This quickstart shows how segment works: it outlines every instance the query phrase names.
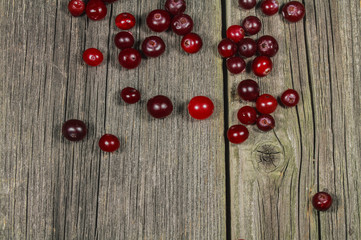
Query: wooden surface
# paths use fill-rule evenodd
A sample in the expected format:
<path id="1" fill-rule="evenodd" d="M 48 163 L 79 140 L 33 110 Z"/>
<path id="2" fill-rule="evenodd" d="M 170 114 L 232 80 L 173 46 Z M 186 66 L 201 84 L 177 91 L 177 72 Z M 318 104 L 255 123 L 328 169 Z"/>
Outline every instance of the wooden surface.
<path id="1" fill-rule="evenodd" d="M 0 52 L 0 120 L 0 239 L 240 239 L 361 239 L 361 177 L 360 126 L 357 121 L 361 116 L 361 80 L 360 59 L 361 8 L 360 1 L 304 0 L 307 12 L 305 20 L 296 24 L 285 23 L 280 16 L 265 17 L 258 10 L 239 11 L 236 0 L 223 1 L 223 13 L 221 0 L 189 1 L 187 13 L 195 19 L 195 29 L 204 39 L 204 48 L 199 54 L 188 56 L 179 47 L 180 37 L 170 33 L 154 34 L 145 26 L 144 20 L 148 11 L 162 6 L 164 1 L 119 1 L 108 8 L 108 14 L 105 20 L 97 22 L 71 17 L 66 9 L 67 1 L 23 1 L 0 1 Z M 222 26 L 237 24 L 247 15 L 258 15 L 264 26 L 259 35 L 268 34 L 275 36 L 280 44 L 280 51 L 274 59 L 275 69 L 269 77 L 259 79 L 248 73 L 234 77 L 224 72 L 216 47 L 222 36 Z M 277 126 L 273 132 L 261 133 L 250 126 L 251 137 L 245 144 L 235 146 L 224 141 L 225 126 L 237 123 L 235 112 L 246 103 L 240 102 L 234 91 L 238 83 L 248 77 L 258 81 L 263 91 L 278 95 L 288 88 L 294 88 L 302 94 L 299 106 L 293 109 L 279 108 L 275 114 Z M 162 36 L 168 47 L 165 55 L 158 59 L 144 60 L 138 69 L 129 71 L 121 68 L 117 61 L 118 51 L 112 42 L 117 30 L 114 24 L 115 15 L 125 11 L 134 13 L 139 23 L 133 32 L 139 41 L 152 34 Z M 194 95 L 207 95 L 215 101 L 216 113 L 207 121 L 195 121 L 188 116 L 186 108 L 188 102 Z M 163 120 L 154 120 L 146 113 L 146 100 L 157 94 L 167 95 L 174 101 L 175 113 Z M 90 128 L 86 139 L 79 143 L 70 143 L 62 138 L 60 129 L 63 122 L 71 118 L 83 119 Z M 314 211 L 310 202 L 311 195 L 320 190 L 326 190 L 334 196 L 335 202 L 330 211 L 322 213 Z M 98 137 L 106 133 L 112 133 L 121 137 L 121 150 L 112 154 L 102 153 L 97 146 Z M 82 52 L 89 47 L 98 47 L 104 54 L 105 60 L 101 66 L 94 68 L 86 67 L 81 59 Z M 127 86 L 137 87 L 143 94 L 141 104 L 127 105 L 119 100 L 120 89 Z"/>

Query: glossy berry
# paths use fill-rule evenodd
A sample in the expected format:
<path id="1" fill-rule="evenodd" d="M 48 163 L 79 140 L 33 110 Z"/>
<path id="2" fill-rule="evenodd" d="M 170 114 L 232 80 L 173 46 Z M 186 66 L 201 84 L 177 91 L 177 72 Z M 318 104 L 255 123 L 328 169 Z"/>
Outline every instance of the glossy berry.
<path id="1" fill-rule="evenodd" d="M 134 27 L 136 23 L 136 19 L 135 18 L 132 14 L 128 13 L 120 13 L 115 19 L 115 23 L 118 28 L 122 30 L 128 30 Z"/>
<path id="2" fill-rule="evenodd" d="M 319 211 L 324 211 L 328 210 L 331 206 L 333 201 L 331 195 L 325 192 L 319 192 L 315 194 L 312 199 L 312 203 L 315 209 Z"/>
<path id="3" fill-rule="evenodd" d="M 133 104 L 138 102 L 140 100 L 141 96 L 139 91 L 135 89 L 130 87 L 125 87 L 121 92 L 121 97 L 124 101 L 125 102 L 129 104 Z"/>
<path id="4" fill-rule="evenodd" d="M 267 35 L 260 37 L 257 42 L 257 44 L 258 54 L 266 56 L 271 57 L 275 56 L 278 51 L 279 48 L 277 40 L 271 36 Z"/>
<path id="5" fill-rule="evenodd" d="M 257 51 L 257 45 L 256 41 L 250 38 L 243 38 L 238 44 L 238 51 L 241 56 L 247 58 L 251 57 L 255 55 Z"/>
<path id="6" fill-rule="evenodd" d="M 255 7 L 257 2 L 256 0 L 239 0 L 239 7 L 240 7 L 247 10 L 251 9 Z"/>
<path id="7" fill-rule="evenodd" d="M 115 136 L 111 134 L 104 134 L 100 139 L 98 144 L 101 150 L 105 152 L 113 152 L 119 149 L 120 145 L 119 139 Z"/>
<path id="8" fill-rule="evenodd" d="M 265 15 L 271 16 L 277 13 L 279 9 L 279 4 L 277 0 L 263 0 L 260 6 L 262 11 Z"/>
<path id="9" fill-rule="evenodd" d="M 188 105 L 188 109 L 190 116 L 196 119 L 201 120 L 209 118 L 213 113 L 214 109 L 214 105 L 212 101 L 208 97 L 202 96 L 197 96 L 193 98 L 192 98 Z"/>
<path id="10" fill-rule="evenodd" d="M 90 66 L 97 66 L 101 64 L 103 60 L 103 54 L 98 49 L 94 48 L 90 48 L 86 50 L 85 50 L 83 54 L 83 59 L 86 64 Z"/>
<path id="11" fill-rule="evenodd" d="M 238 111 L 237 116 L 237 117 L 242 124 L 249 125 L 255 124 L 257 120 L 257 114 L 256 110 L 252 107 L 248 106 L 244 106 Z"/>
<path id="12" fill-rule="evenodd" d="M 167 0 L 165 4 L 165 8 L 169 13 L 173 15 L 177 15 L 183 13 L 186 9 L 186 4 L 185 0 Z"/>
<path id="13" fill-rule="evenodd" d="M 86 8 L 86 13 L 89 19 L 96 21 L 101 20 L 106 17 L 107 12 L 107 8 L 105 4 L 100 0 L 90 0 L 87 5 Z"/>
<path id="14" fill-rule="evenodd" d="M 86 4 L 81 0 L 71 0 L 68 5 L 68 9 L 72 16 L 76 17 L 81 15 L 85 12 Z"/>
<path id="15" fill-rule="evenodd" d="M 156 36 L 150 36 L 145 39 L 142 44 L 142 51 L 146 56 L 151 57 L 157 57 L 163 54 L 165 51 L 166 46 L 164 42 L 160 37 Z"/>
<path id="16" fill-rule="evenodd" d="M 254 80 L 248 79 L 246 80 L 244 80 L 239 83 L 237 91 L 238 91 L 238 94 L 241 98 L 242 99 L 246 101 L 256 101 L 259 96 L 259 86 Z"/>
<path id="17" fill-rule="evenodd" d="M 72 119 L 65 122 L 62 127 L 62 133 L 64 137 L 70 141 L 79 141 L 85 138 L 85 137 L 87 133 L 87 129 L 85 123 L 82 121 L 74 119 Z"/>
<path id="18" fill-rule="evenodd" d="M 282 14 L 284 18 L 290 22 L 297 22 L 303 19 L 303 18 L 305 14 L 305 8 L 303 4 L 299 2 L 295 1 L 291 1 L 284 5 L 284 6 L 282 9 Z"/>
<path id="19" fill-rule="evenodd" d="M 133 47 L 135 41 L 133 36 L 130 32 L 126 32 L 124 31 L 116 34 L 114 38 L 114 42 L 117 48 L 122 49 L 130 48 Z"/>
<path id="20" fill-rule="evenodd" d="M 245 18 L 242 23 L 242 26 L 245 31 L 247 35 L 254 35 L 258 33 L 261 29 L 262 28 L 262 24 L 259 18 L 255 16 L 249 16 Z"/>
<path id="21" fill-rule="evenodd" d="M 226 64 L 228 71 L 232 73 L 233 74 L 239 74 L 245 71 L 246 67 L 246 62 L 240 57 L 235 56 L 237 57 L 232 57 L 227 59 Z"/>
<path id="22" fill-rule="evenodd" d="M 175 16 L 174 16 L 171 22 L 171 27 L 174 33 L 175 33 L 178 35 L 183 35 L 187 34 L 191 32 L 193 28 L 193 21 L 191 17 L 189 15 L 185 14 L 180 14 Z"/>
<path id="23" fill-rule="evenodd" d="M 203 42 L 201 38 L 198 34 L 192 33 L 188 33 L 190 34 L 187 34 L 183 37 L 181 42 L 181 46 L 185 52 L 192 54 L 197 53 L 202 48 L 203 44 Z"/>
<path id="24" fill-rule="evenodd" d="M 249 135 L 248 129 L 245 126 L 241 125 L 234 125 L 230 127 L 227 132 L 227 136 L 229 141 L 234 144 L 240 144 L 244 142 L 244 141 L 248 139 Z"/>
<path id="25" fill-rule="evenodd" d="M 224 58 L 228 58 L 234 56 L 237 52 L 238 49 L 236 44 L 231 40 L 227 38 L 224 38 L 218 45 L 218 51 L 220 55 Z"/>
<path id="26" fill-rule="evenodd" d="M 119 54 L 119 62 L 122 67 L 129 69 L 133 69 L 139 66 L 141 62 L 141 55 L 138 50 L 137 50 L 133 48 L 129 48 L 122 50 Z"/>
<path id="27" fill-rule="evenodd" d="M 148 100 L 147 105 L 147 109 L 150 115 L 154 117 L 155 118 L 164 118 L 168 116 L 172 113 L 173 109 L 173 105 L 171 101 L 168 97 L 162 95 L 158 95 Z"/>
<path id="28" fill-rule="evenodd" d="M 256 104 L 257 111 L 263 114 L 269 114 L 273 113 L 276 109 L 278 105 L 277 100 L 272 96 L 268 94 L 263 94 L 257 99 Z"/>
<path id="29" fill-rule="evenodd" d="M 261 114 L 257 119 L 257 127 L 262 131 L 266 132 L 272 130 L 275 126 L 275 122 L 274 118 L 270 115 L 266 114 Z"/>
<path id="30" fill-rule="evenodd" d="M 272 70 L 273 65 L 271 60 L 269 57 L 265 56 L 259 56 L 255 58 L 252 63 L 252 69 L 255 75 L 259 77 L 264 77 L 268 75 Z"/>
<path id="31" fill-rule="evenodd" d="M 293 107 L 297 105 L 299 101 L 299 96 L 298 92 L 292 89 L 288 89 L 282 94 L 281 99 L 282 104 L 287 107 Z"/>
<path id="32" fill-rule="evenodd" d="M 171 22 L 171 18 L 170 14 L 166 11 L 161 9 L 156 9 L 149 13 L 147 17 L 146 22 L 149 28 L 153 31 L 157 32 L 161 32 L 166 31 L 169 27 Z"/>
<path id="33" fill-rule="evenodd" d="M 237 43 L 242 40 L 245 36 L 245 32 L 243 28 L 239 25 L 232 25 L 227 29 L 226 34 L 227 38 L 231 40 L 236 43 Z"/>

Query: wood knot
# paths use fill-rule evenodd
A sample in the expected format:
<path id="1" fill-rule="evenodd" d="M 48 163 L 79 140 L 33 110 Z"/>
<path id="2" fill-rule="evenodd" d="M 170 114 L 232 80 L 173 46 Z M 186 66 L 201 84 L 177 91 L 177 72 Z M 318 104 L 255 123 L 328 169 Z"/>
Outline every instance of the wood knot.
<path id="1" fill-rule="evenodd" d="M 266 172 L 269 173 L 275 171 L 282 163 L 284 159 L 284 155 L 282 150 L 279 146 L 275 145 L 268 143 L 270 144 L 264 144 L 257 146 L 255 150 L 254 151 L 254 157 L 256 164 L 256 168 L 260 171 Z"/>

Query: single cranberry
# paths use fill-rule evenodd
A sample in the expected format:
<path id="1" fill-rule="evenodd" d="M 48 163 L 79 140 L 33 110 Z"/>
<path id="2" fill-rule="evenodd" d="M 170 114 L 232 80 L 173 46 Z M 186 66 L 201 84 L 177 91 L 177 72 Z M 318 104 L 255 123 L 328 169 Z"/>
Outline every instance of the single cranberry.
<path id="1" fill-rule="evenodd" d="M 233 74 L 239 74 L 245 71 L 246 67 L 246 63 L 243 58 L 235 56 L 235 57 L 228 58 L 226 62 L 227 69 Z"/>
<path id="2" fill-rule="evenodd" d="M 303 18 L 305 14 L 305 8 L 303 4 L 299 2 L 295 1 L 291 1 L 284 5 L 284 6 L 282 9 L 282 14 L 284 18 L 290 22 L 297 22 L 303 19 Z"/>
<path id="3" fill-rule="evenodd" d="M 111 134 L 104 134 L 100 139 L 98 144 L 101 150 L 105 152 L 113 152 L 119 149 L 120 145 L 119 139 L 115 136 Z"/>
<path id="4" fill-rule="evenodd" d="M 218 51 L 220 55 L 224 58 L 228 58 L 234 56 L 237 52 L 238 49 L 236 44 L 231 40 L 227 38 L 224 38 L 218 45 Z"/>
<path id="5" fill-rule="evenodd" d="M 230 127 L 227 132 L 227 136 L 229 141 L 234 144 L 240 144 L 247 140 L 249 136 L 249 132 L 247 128 L 245 126 L 241 125 L 234 125 Z"/>
<path id="6" fill-rule="evenodd" d="M 255 75 L 259 77 L 263 77 L 268 75 L 272 70 L 273 65 L 271 60 L 269 57 L 265 56 L 259 56 L 255 58 L 252 63 L 252 69 Z"/>
<path id="7" fill-rule="evenodd" d="M 271 57 L 275 56 L 278 51 L 279 48 L 277 40 L 271 36 L 267 35 L 260 37 L 257 42 L 258 54 L 266 56 Z"/>
<path id="8" fill-rule="evenodd" d="M 192 98 L 188 105 L 188 109 L 189 113 L 191 116 L 192 117 L 199 120 L 203 120 L 209 118 L 213 113 L 214 109 L 214 105 L 212 101 L 208 97 L 202 96 L 197 96 Z"/>
<path id="9" fill-rule="evenodd" d="M 102 52 L 95 48 L 90 48 L 86 50 L 85 50 L 83 54 L 83 59 L 86 64 L 90 66 L 97 66 L 101 64 L 103 60 L 103 56 Z"/>
<path id="10" fill-rule="evenodd" d="M 68 9 L 71 14 L 75 17 L 82 15 L 85 11 L 86 5 L 82 0 L 71 0 L 68 5 Z"/>
<path id="11" fill-rule="evenodd" d="M 132 14 L 128 13 L 125 12 L 118 15 L 115 19 L 115 23 L 118 28 L 122 30 L 128 30 L 134 27 L 136 23 L 136 19 L 135 18 Z"/>
<path id="12" fill-rule="evenodd" d="M 279 4 L 277 0 L 264 0 L 263 2 L 262 0 L 261 7 L 260 5 L 262 12 L 266 15 L 271 16 L 277 13 L 279 9 Z"/>
<path id="13" fill-rule="evenodd" d="M 262 28 L 262 24 L 259 18 L 255 16 L 249 16 L 245 18 L 242 23 L 243 28 L 245 31 L 247 35 L 254 35 L 258 33 L 261 29 Z"/>
<path id="14" fill-rule="evenodd" d="M 257 99 L 256 103 L 256 107 L 259 112 L 263 114 L 268 114 L 273 113 L 276 109 L 278 105 L 277 100 L 272 96 L 268 94 L 263 94 Z"/>
<path id="15" fill-rule="evenodd" d="M 70 141 L 79 141 L 85 138 L 85 137 L 87 133 L 87 129 L 85 124 L 83 121 L 74 119 L 72 119 L 65 122 L 62 127 L 62 133 L 64 137 Z"/>
<path id="16" fill-rule="evenodd" d="M 169 27 L 171 22 L 171 18 L 170 14 L 166 11 L 161 9 L 156 9 L 149 13 L 147 17 L 146 22 L 149 28 L 153 31 L 157 32 L 161 32 L 166 31 Z"/>
<path id="17" fill-rule="evenodd" d="M 266 132 L 272 130 L 275 126 L 275 122 L 274 118 L 271 115 L 265 114 L 261 115 L 257 118 L 257 126 L 261 131 L 265 131 Z"/>
<path id="18" fill-rule="evenodd" d="M 164 42 L 160 37 L 156 36 L 150 36 L 145 39 L 142 44 L 142 50 L 145 55 L 149 57 L 157 57 L 163 54 L 165 51 L 166 46 Z"/>
<path id="19" fill-rule="evenodd" d="M 172 20 L 171 25 L 173 32 L 177 34 L 178 35 L 183 35 L 187 34 L 191 32 L 193 28 L 193 21 L 191 17 L 189 15 L 185 14 L 180 14 L 175 16 L 174 16 Z"/>
<path id="20" fill-rule="evenodd" d="M 238 44 L 238 51 L 240 55 L 246 58 L 247 58 L 251 57 L 255 55 L 257 51 L 257 45 L 256 41 L 250 38 L 243 38 Z"/>
<path id="21" fill-rule="evenodd" d="M 171 101 L 168 97 L 162 95 L 158 95 L 148 100 L 147 105 L 147 109 L 150 115 L 154 117 L 155 118 L 164 118 L 168 116 L 172 113 L 173 109 L 173 105 Z"/>
<path id="22" fill-rule="evenodd" d="M 247 10 L 251 9 L 255 7 L 257 2 L 256 0 L 239 0 L 239 7 L 240 7 Z"/>
<path id="23" fill-rule="evenodd" d="M 107 12 L 107 8 L 105 4 L 100 0 L 90 0 L 87 5 L 86 8 L 86 13 L 89 19 L 96 21 L 101 20 L 106 17 Z"/>
<path id="24" fill-rule="evenodd" d="M 231 40 L 236 43 L 237 43 L 242 40 L 245 36 L 245 32 L 243 28 L 239 25 L 233 25 L 229 27 L 226 32 L 227 38 Z"/>
<path id="25" fill-rule="evenodd" d="M 299 96 L 298 92 L 292 89 L 288 89 L 282 94 L 281 99 L 282 104 L 287 107 L 293 107 L 297 105 L 299 101 Z"/>
<path id="26" fill-rule="evenodd" d="M 238 93 L 241 98 L 242 99 L 246 101 L 256 101 L 259 96 L 259 86 L 255 81 L 250 79 L 246 79 L 246 80 L 241 81 L 238 86 Z"/>
<path id="27" fill-rule="evenodd" d="M 186 9 L 186 4 L 185 0 L 167 0 L 165 4 L 165 8 L 169 13 L 173 15 L 177 15 L 183 13 Z"/>
<path id="28" fill-rule="evenodd" d="M 328 210 L 331 206 L 333 201 L 331 195 L 325 192 L 319 192 L 315 194 L 312 199 L 312 203 L 315 209 L 319 211 L 324 211 Z"/>
<path id="29" fill-rule="evenodd" d="M 135 89 L 130 87 L 125 87 L 121 92 L 121 97 L 126 103 L 131 104 L 137 103 L 140 99 L 141 98 L 140 93 L 139 91 Z"/>
<path id="30" fill-rule="evenodd" d="M 252 107 L 248 106 L 244 106 L 238 111 L 237 116 L 237 117 L 242 124 L 249 125 L 255 124 L 257 119 L 257 114 L 256 110 Z"/>
<path id="31" fill-rule="evenodd" d="M 133 69 L 139 66 L 141 62 L 141 55 L 138 50 L 137 50 L 133 48 L 129 48 L 122 50 L 119 54 L 119 62 L 122 67 L 129 69 Z"/>
<path id="32" fill-rule="evenodd" d="M 198 34 L 192 33 L 188 33 L 183 37 L 181 42 L 181 46 L 185 52 L 192 54 L 196 53 L 202 48 L 203 44 L 203 42 L 201 38 Z"/>
<path id="33" fill-rule="evenodd" d="M 133 36 L 130 32 L 126 32 L 122 31 L 124 32 L 120 32 L 115 35 L 114 42 L 117 48 L 122 49 L 130 48 L 133 47 L 135 41 Z"/>

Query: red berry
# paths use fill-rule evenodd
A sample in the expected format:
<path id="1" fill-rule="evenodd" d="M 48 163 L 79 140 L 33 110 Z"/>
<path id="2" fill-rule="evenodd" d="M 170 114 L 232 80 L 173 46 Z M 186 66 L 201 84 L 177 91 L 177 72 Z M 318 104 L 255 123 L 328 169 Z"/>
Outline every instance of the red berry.
<path id="1" fill-rule="evenodd" d="M 261 30 L 262 24 L 259 18 L 255 16 L 249 16 L 245 18 L 242 23 L 243 28 L 245 31 L 247 35 L 254 35 L 258 33 Z"/>
<path id="2" fill-rule="evenodd" d="M 298 92 L 292 89 L 288 89 L 282 94 L 281 99 L 282 104 L 287 107 L 293 107 L 297 105 L 299 101 L 299 96 Z"/>
<path id="3" fill-rule="evenodd" d="M 246 68 L 246 62 L 240 57 L 230 57 L 232 58 L 228 58 L 226 62 L 227 69 L 233 74 L 238 74 L 244 72 Z"/>
<path id="4" fill-rule="evenodd" d="M 303 4 L 299 2 L 295 1 L 291 1 L 284 5 L 284 6 L 282 9 L 282 14 L 284 18 L 290 22 L 297 22 L 303 19 L 303 18 L 305 14 L 305 8 Z"/>
<path id="5" fill-rule="evenodd" d="M 249 38 L 243 38 L 238 44 L 238 51 L 240 55 L 246 58 L 247 58 L 251 57 L 255 55 L 257 51 L 257 44 L 253 39 Z"/>
<path id="6" fill-rule="evenodd" d="M 86 50 L 85 50 L 83 54 L 83 59 L 86 64 L 90 66 L 97 66 L 101 64 L 103 60 L 103 54 L 98 49 L 94 48 L 90 48 Z"/>
<path id="7" fill-rule="evenodd" d="M 96 21 L 103 19 L 106 16 L 107 12 L 107 8 L 105 4 L 100 0 L 90 0 L 87 5 L 86 8 L 86 13 L 89 19 Z"/>
<path id="8" fill-rule="evenodd" d="M 261 3 L 261 7 L 260 5 L 262 12 L 266 15 L 271 16 L 277 13 L 279 9 L 279 4 L 277 0 L 265 0 Z"/>
<path id="9" fill-rule="evenodd" d="M 203 44 L 202 40 L 200 36 L 194 33 L 190 33 L 186 35 L 182 38 L 181 45 L 184 51 L 191 54 L 196 53 L 202 48 Z"/>
<path id="10" fill-rule="evenodd" d="M 104 134 L 100 139 L 98 144 L 101 150 L 105 152 L 113 152 L 117 150 L 120 146 L 120 144 L 119 140 L 116 136 L 109 134 Z"/>
<path id="11" fill-rule="evenodd" d="M 193 28 L 193 21 L 191 17 L 189 15 L 185 14 L 180 14 L 175 16 L 174 16 L 172 20 L 171 25 L 173 32 L 177 34 L 178 35 L 183 35 L 187 34 L 191 32 Z"/>
<path id="12" fill-rule="evenodd" d="M 239 120 L 242 124 L 249 125 L 255 124 L 257 119 L 257 114 L 256 110 L 252 107 L 248 106 L 244 106 L 238 111 L 237 116 Z"/>
<path id="13" fill-rule="evenodd" d="M 65 122 L 62 127 L 62 133 L 64 137 L 70 141 L 79 141 L 85 138 L 85 137 L 87 133 L 87 129 L 85 123 L 82 121 L 74 119 L 72 119 Z"/>
<path id="14" fill-rule="evenodd" d="M 273 113 L 276 109 L 278 105 L 277 100 L 272 96 L 268 94 L 263 94 L 257 99 L 256 103 L 256 107 L 259 112 L 263 114 L 268 114 Z"/>
<path id="15" fill-rule="evenodd" d="M 218 51 L 220 55 L 224 58 L 228 58 L 234 56 L 237 52 L 238 49 L 236 44 L 231 40 L 227 38 L 225 38 L 219 43 L 218 47 Z"/>
<path id="16" fill-rule="evenodd" d="M 139 101 L 141 96 L 139 91 L 135 89 L 130 87 L 125 87 L 121 92 L 121 96 L 124 101 L 125 102 L 129 104 L 133 104 L 138 102 Z"/>
<path id="17" fill-rule="evenodd" d="M 119 54 L 119 62 L 122 67 L 129 69 L 133 69 L 139 66 L 141 62 L 141 55 L 138 50 L 137 50 L 133 48 L 129 48 L 122 50 Z"/>
<path id="18" fill-rule="evenodd" d="M 261 115 L 257 118 L 257 126 L 261 131 L 265 131 L 266 132 L 272 130 L 275 126 L 275 122 L 274 118 L 271 115 L 265 114 Z"/>
<path id="19" fill-rule="evenodd" d="M 75 17 L 82 15 L 85 11 L 86 5 L 82 0 L 71 0 L 68 5 L 68 9 L 71 14 Z"/>
<path id="20" fill-rule="evenodd" d="M 312 203 L 315 209 L 319 211 L 324 211 L 328 210 L 331 206 L 333 201 L 332 202 L 332 198 L 329 193 L 323 192 L 319 192 L 315 194 L 312 199 Z"/>
<path id="21" fill-rule="evenodd" d="M 257 2 L 256 0 L 239 0 L 239 7 L 240 7 L 247 10 L 251 9 L 255 7 Z"/>
<path id="22" fill-rule="evenodd" d="M 158 95 L 148 100 L 147 107 L 149 114 L 155 118 L 164 118 L 168 116 L 172 113 L 173 109 L 173 105 L 171 101 L 168 97 L 162 95 Z"/>
<path id="23" fill-rule="evenodd" d="M 233 125 L 228 129 L 227 134 L 228 140 L 232 143 L 236 144 L 240 144 L 244 142 L 249 137 L 249 133 L 247 128 L 245 126 L 241 125 Z"/>
<path id="24" fill-rule="evenodd" d="M 190 116 L 196 119 L 201 120 L 209 118 L 213 113 L 214 109 L 214 105 L 212 101 L 208 97 L 202 96 L 197 96 L 192 98 L 188 105 L 188 109 Z"/>
<path id="25" fill-rule="evenodd" d="M 128 30 L 134 27 L 136 23 L 136 19 L 135 18 L 132 14 L 128 13 L 120 13 L 115 19 L 115 23 L 118 28 L 122 30 Z"/>
<path id="26" fill-rule="evenodd" d="M 171 18 L 169 13 L 167 11 L 160 9 L 156 9 L 149 13 L 147 17 L 146 22 L 149 28 L 153 31 L 157 32 L 161 32 L 166 31 L 169 27 L 171 22 Z"/>
<path id="27" fill-rule="evenodd" d="M 240 82 L 238 86 L 238 93 L 241 98 L 242 99 L 246 101 L 256 101 L 259 96 L 259 86 L 254 80 L 248 79 Z"/>
<path id="28" fill-rule="evenodd" d="M 272 70 L 273 65 L 271 60 L 269 57 L 265 56 L 257 56 L 253 61 L 252 65 L 252 69 L 255 75 L 259 77 L 263 77 L 268 75 Z"/>
<path id="29" fill-rule="evenodd" d="M 245 36 L 245 32 L 243 28 L 239 25 L 233 25 L 229 27 L 226 32 L 227 38 L 231 40 L 236 43 L 237 43 L 242 40 Z"/>
<path id="30" fill-rule="evenodd" d="M 165 8 L 169 13 L 173 15 L 177 15 L 183 13 L 186 9 L 186 4 L 185 0 L 167 0 L 165 4 Z"/>
<path id="31" fill-rule="evenodd" d="M 114 42 L 117 48 L 122 49 L 130 48 L 133 47 L 135 41 L 133 35 L 129 32 L 120 32 L 118 33 L 117 33 L 114 39 Z"/>
<path id="32" fill-rule="evenodd" d="M 149 57 L 157 57 L 163 54 L 165 50 L 166 46 L 164 42 L 160 37 L 156 36 L 150 36 L 145 39 L 142 44 L 142 50 L 145 55 Z"/>
<path id="33" fill-rule="evenodd" d="M 264 36 L 260 37 L 257 42 L 258 54 L 266 56 L 271 57 L 275 56 L 278 51 L 279 48 L 278 43 L 274 37 L 267 35 Z"/>

